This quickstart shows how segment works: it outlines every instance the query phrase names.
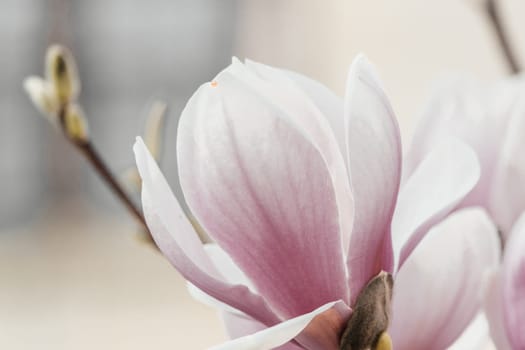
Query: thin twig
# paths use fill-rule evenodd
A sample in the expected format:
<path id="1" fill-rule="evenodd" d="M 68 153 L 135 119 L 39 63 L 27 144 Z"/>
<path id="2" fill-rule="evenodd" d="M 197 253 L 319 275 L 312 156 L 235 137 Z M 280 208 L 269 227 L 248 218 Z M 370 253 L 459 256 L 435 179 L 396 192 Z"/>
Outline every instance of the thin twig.
<path id="1" fill-rule="evenodd" d="M 107 184 L 134 217 L 147 229 L 147 226 L 144 218 L 140 210 L 135 205 L 124 191 L 120 184 L 116 180 L 93 146 L 91 142 L 75 144 L 79 150 L 93 166 L 97 173 L 104 179 Z"/>
<path id="2" fill-rule="evenodd" d="M 521 69 L 520 65 L 513 50 L 504 27 L 500 12 L 497 4 L 497 0 L 486 0 L 486 8 L 487 14 L 497 37 L 500 47 L 508 65 L 509 70 L 514 74 L 520 73 Z"/>
<path id="3" fill-rule="evenodd" d="M 72 139 L 64 132 L 66 137 L 85 157 L 99 175 L 116 195 L 128 210 L 137 220 L 141 224 L 152 241 L 152 237 L 142 212 L 138 209 L 111 172 L 90 141 L 77 141 Z M 61 128 L 65 131 L 65 119 L 66 106 L 62 106 L 59 111 L 58 117 Z"/>

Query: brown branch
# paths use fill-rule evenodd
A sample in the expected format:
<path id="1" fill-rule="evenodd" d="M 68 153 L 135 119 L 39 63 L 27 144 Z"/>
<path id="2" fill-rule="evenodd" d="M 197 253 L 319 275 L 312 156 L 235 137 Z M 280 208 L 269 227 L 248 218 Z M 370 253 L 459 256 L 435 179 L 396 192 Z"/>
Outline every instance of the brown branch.
<path id="1" fill-rule="evenodd" d="M 485 6 L 487 14 L 491 23 L 493 29 L 497 37 L 499 45 L 506 60 L 509 69 L 511 73 L 515 74 L 520 72 L 521 68 L 511 45 L 504 27 L 500 12 L 497 4 L 497 0 L 486 0 Z"/>
<path id="2" fill-rule="evenodd" d="M 75 145 L 79 150 L 93 166 L 95 170 L 101 177 L 121 201 L 131 214 L 147 229 L 147 225 L 141 212 L 134 204 L 114 177 L 93 146 L 91 142 L 85 143 L 75 143 Z"/>
<path id="3" fill-rule="evenodd" d="M 62 106 L 59 111 L 58 115 L 59 123 L 66 137 L 84 156 L 93 167 L 94 169 L 116 195 L 126 208 L 137 220 L 141 224 L 148 235 L 149 239 L 153 242 L 152 237 L 142 212 L 135 205 L 111 172 L 108 167 L 98 153 L 89 139 L 87 141 L 75 140 L 67 135 L 65 121 L 66 106 Z"/>

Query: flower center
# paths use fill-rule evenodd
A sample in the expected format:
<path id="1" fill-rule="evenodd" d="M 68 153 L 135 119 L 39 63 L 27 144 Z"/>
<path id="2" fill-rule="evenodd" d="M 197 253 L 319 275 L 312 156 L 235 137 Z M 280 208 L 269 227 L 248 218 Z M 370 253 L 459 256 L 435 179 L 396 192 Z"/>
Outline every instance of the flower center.
<path id="1" fill-rule="evenodd" d="M 389 336 L 386 332 L 389 324 L 393 283 L 392 275 L 382 271 L 368 283 L 359 295 L 353 308 L 353 312 L 342 335 L 340 343 L 340 350 L 392 350 L 392 345 L 391 340 Z"/>

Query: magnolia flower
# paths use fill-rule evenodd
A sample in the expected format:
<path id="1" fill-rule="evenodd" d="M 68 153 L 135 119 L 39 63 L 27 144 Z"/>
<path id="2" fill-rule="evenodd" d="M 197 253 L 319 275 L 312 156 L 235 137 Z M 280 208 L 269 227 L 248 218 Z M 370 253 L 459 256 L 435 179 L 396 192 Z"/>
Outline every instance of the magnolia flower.
<path id="1" fill-rule="evenodd" d="M 400 191 L 401 149 L 398 126 L 389 103 L 372 67 L 361 56 L 351 65 L 344 102 L 320 84 L 297 74 L 251 62 L 244 64 L 236 60 L 210 83 L 203 84 L 188 102 L 179 122 L 177 150 L 180 184 L 187 204 L 192 214 L 215 243 L 203 245 L 155 162 L 139 138 L 134 147 L 139 171 L 143 180 L 142 201 L 147 223 L 158 246 L 175 268 L 191 283 L 190 290 L 198 298 L 220 308 L 232 340 L 216 349 L 392 349 L 445 349 L 458 337 L 478 311 L 480 302 L 478 293 L 485 270 L 497 262 L 499 253 L 495 229 L 481 209 L 468 209 L 446 216 L 475 185 L 480 174 L 475 154 L 458 140 L 449 140 L 430 152 Z"/>
<path id="2" fill-rule="evenodd" d="M 525 82 L 522 77 L 515 77 L 490 86 L 479 82 L 459 79 L 443 84 L 433 95 L 415 130 L 412 145 L 409 150 L 405 175 L 410 175 L 426 154 L 432 148 L 443 138 L 453 135 L 468 143 L 476 152 L 480 161 L 481 169 L 480 182 L 458 207 L 478 205 L 487 209 L 505 238 L 510 231 L 515 221 L 525 208 L 525 145 L 522 141 L 522 136 L 525 132 Z"/>
<path id="3" fill-rule="evenodd" d="M 524 213 L 517 221 L 509 236 L 503 256 L 503 261 L 499 270 L 494 275 L 489 284 L 486 299 L 486 311 L 489 317 L 493 339 L 499 350 L 518 350 L 525 349 L 525 334 L 524 332 L 525 316 L 525 215 Z"/>

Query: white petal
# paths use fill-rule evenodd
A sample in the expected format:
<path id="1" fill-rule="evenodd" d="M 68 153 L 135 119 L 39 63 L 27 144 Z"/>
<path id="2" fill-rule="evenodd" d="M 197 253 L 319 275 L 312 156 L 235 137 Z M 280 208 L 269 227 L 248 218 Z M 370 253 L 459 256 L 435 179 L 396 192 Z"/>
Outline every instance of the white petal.
<path id="1" fill-rule="evenodd" d="M 502 290 L 503 290 L 503 285 L 500 271 L 498 270 L 491 274 L 491 275 L 488 279 L 484 299 L 484 307 L 489 323 L 491 336 L 498 350 L 512 350 L 507 334 L 504 318 L 504 310 Z"/>
<path id="2" fill-rule="evenodd" d="M 268 325 L 276 324 L 279 320 L 260 295 L 252 293 L 245 285 L 233 284 L 229 283 L 219 272 L 204 250 L 201 242 L 188 219 L 185 215 L 155 161 L 140 138 L 137 138 L 134 148 L 138 169 L 143 181 L 142 190 L 142 202 L 146 221 L 154 239 L 159 248 L 172 264 L 186 279 L 213 297 L 251 316 Z"/>
<path id="3" fill-rule="evenodd" d="M 428 233 L 408 258 L 396 277 L 394 287 L 391 333 L 393 342 L 398 349 L 409 350 L 435 350 L 444 349 L 457 339 L 480 309 L 482 292 L 487 272 L 498 265 L 500 252 L 497 230 L 484 211 L 475 208 L 462 210 L 452 214 Z"/>
<path id="4" fill-rule="evenodd" d="M 455 341 L 453 345 L 448 348 L 448 350 L 485 350 L 494 349 L 494 346 L 490 337 L 489 327 L 487 319 L 484 313 L 480 312 L 474 319 L 468 327 L 459 338 Z"/>
<path id="5" fill-rule="evenodd" d="M 502 279 L 501 279 L 504 322 L 509 341 L 513 349 L 525 349 L 525 334 L 524 330 L 525 320 L 525 212 L 519 218 L 513 228 L 505 245 L 504 256 L 502 266 Z"/>
<path id="6" fill-rule="evenodd" d="M 223 320 L 228 335 L 230 339 L 234 339 L 256 333 L 264 329 L 269 328 L 245 315 L 231 314 L 233 313 L 223 312 L 222 315 Z M 304 348 L 297 344 L 290 342 L 276 348 L 276 350 L 299 350 Z"/>
<path id="7" fill-rule="evenodd" d="M 346 153 L 344 125 L 344 100 L 321 83 L 295 72 L 284 70 L 280 70 L 296 83 L 299 88 L 303 90 L 310 99 L 314 102 L 317 107 L 326 118 L 335 136 L 342 154 Z M 250 61 L 246 64 L 250 67 Z"/>
<path id="8" fill-rule="evenodd" d="M 242 285 L 248 287 L 252 292 L 256 294 L 256 290 L 245 274 L 243 272 L 233 261 L 227 254 L 227 253 L 216 244 L 211 243 L 205 245 L 204 248 L 214 265 L 225 279 L 225 280 L 233 285 Z M 225 303 L 220 301 L 206 293 L 191 283 L 187 281 L 187 287 L 191 296 L 198 301 L 206 305 L 222 310 L 227 313 L 238 315 L 243 315 L 244 318 L 249 318 L 249 316 Z"/>
<path id="9" fill-rule="evenodd" d="M 216 309 L 222 312 L 227 312 L 232 314 L 241 315 L 246 315 L 246 314 L 224 302 L 221 301 L 211 296 L 200 289 L 190 282 L 186 281 L 186 287 L 191 297 L 197 301 L 203 304 Z"/>
<path id="10" fill-rule="evenodd" d="M 361 54 L 352 63 L 348 77 L 345 98 L 344 116 L 348 164 L 355 205 L 355 214 L 347 261 L 351 297 L 353 303 L 361 290 L 371 278 L 381 271 L 393 272 L 394 263 L 390 227 L 398 192 L 401 174 L 401 146 L 399 130 L 394 113 L 373 67 Z"/>
<path id="11" fill-rule="evenodd" d="M 268 328 L 268 327 L 261 323 L 246 315 L 237 313 L 237 312 L 232 313 L 224 310 L 221 314 L 227 334 L 230 339 L 234 339 L 242 337 L 253 334 Z"/>
<path id="12" fill-rule="evenodd" d="M 509 123 L 506 134 L 497 142 L 504 142 L 496 164 L 491 164 L 495 169 L 491 196 L 490 209 L 493 214 L 505 237 L 509 234 L 513 225 L 525 208 L 525 164 L 525 142 L 523 142 L 523 135 L 525 135 L 525 102 L 520 101 L 518 106 L 515 110 Z"/>
<path id="13" fill-rule="evenodd" d="M 255 291 L 255 288 L 252 283 L 245 274 L 235 263 L 232 259 L 219 245 L 212 243 L 204 245 L 204 249 L 214 264 L 221 274 L 225 277 L 228 282 L 235 284 L 241 284 L 247 286 L 250 290 Z"/>
<path id="14" fill-rule="evenodd" d="M 518 85 L 519 78 L 515 81 L 508 79 L 497 84 L 490 85 L 480 81 L 463 77 L 455 77 L 445 82 L 441 82 L 439 87 L 434 92 L 422 116 L 418 122 L 410 148 L 406 158 L 406 177 L 410 175 L 418 164 L 423 160 L 424 156 L 444 138 L 452 136 L 459 138 L 473 148 L 478 155 L 482 171 L 479 183 L 465 199 L 461 206 L 471 206 L 476 205 L 487 206 L 492 182 L 494 166 L 499 156 L 500 147 L 518 92 L 523 89 L 523 81 Z"/>
<path id="15" fill-rule="evenodd" d="M 210 350 L 270 350 L 278 347 L 292 340 L 301 333 L 316 316 L 336 306 L 337 302 L 331 302 L 307 314 L 288 320 L 277 325 L 263 330 L 257 333 L 243 337 L 235 339 L 224 344 L 210 348 Z"/>
<path id="16" fill-rule="evenodd" d="M 445 217 L 472 189 L 476 184 L 480 175 L 480 170 L 476 155 L 469 146 L 457 139 L 449 138 L 445 140 L 431 152 L 427 156 L 400 190 L 397 206 L 392 223 L 392 234 L 395 254 L 399 257 L 399 267 L 403 263 L 414 248 L 431 227 Z"/>

